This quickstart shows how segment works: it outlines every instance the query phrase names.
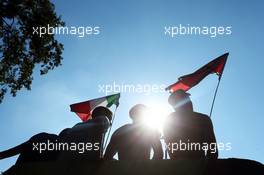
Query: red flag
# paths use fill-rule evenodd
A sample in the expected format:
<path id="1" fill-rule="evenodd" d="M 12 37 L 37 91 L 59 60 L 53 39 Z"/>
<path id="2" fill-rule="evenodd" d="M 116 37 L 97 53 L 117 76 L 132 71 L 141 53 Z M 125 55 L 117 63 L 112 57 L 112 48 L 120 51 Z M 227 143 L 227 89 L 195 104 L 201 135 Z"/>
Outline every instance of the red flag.
<path id="1" fill-rule="evenodd" d="M 191 88 L 196 85 L 208 75 L 214 73 L 215 73 L 219 76 L 219 80 L 220 80 L 224 69 L 227 58 L 229 54 L 230 53 L 226 53 L 222 55 L 213 60 L 199 69 L 192 73 L 187 75 L 182 76 L 177 80 L 179 81 L 167 87 L 166 90 L 169 90 L 170 92 L 174 92 L 180 89 L 187 91 Z"/>

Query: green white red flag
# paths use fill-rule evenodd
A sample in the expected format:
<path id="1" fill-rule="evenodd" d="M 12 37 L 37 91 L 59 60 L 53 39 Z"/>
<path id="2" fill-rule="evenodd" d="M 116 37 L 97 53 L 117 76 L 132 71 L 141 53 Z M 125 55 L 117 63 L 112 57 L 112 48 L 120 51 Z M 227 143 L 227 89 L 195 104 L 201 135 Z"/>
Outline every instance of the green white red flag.
<path id="1" fill-rule="evenodd" d="M 92 110 L 99 106 L 110 107 L 111 107 L 114 103 L 117 107 L 119 104 L 120 93 L 117 94 L 115 94 L 99 98 L 93 99 L 91 100 L 78 103 L 77 103 L 70 105 L 71 111 L 76 113 L 80 118 L 81 120 L 85 122 L 86 121 L 91 117 Z"/>
<path id="2" fill-rule="evenodd" d="M 167 87 L 166 90 L 170 91 L 172 93 L 180 89 L 186 91 L 187 91 L 191 88 L 196 85 L 208 75 L 214 73 L 216 73 L 219 77 L 219 79 L 220 81 L 229 53 L 226 53 L 222 55 L 213 60 L 199 69 L 194 72 L 190 74 L 179 77 L 177 82 Z"/>

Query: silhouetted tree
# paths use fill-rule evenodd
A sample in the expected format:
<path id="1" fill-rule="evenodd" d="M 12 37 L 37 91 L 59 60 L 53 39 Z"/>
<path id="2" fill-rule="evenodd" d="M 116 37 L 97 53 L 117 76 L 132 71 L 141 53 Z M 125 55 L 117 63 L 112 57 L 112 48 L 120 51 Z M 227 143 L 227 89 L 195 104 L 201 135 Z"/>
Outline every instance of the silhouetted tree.
<path id="1" fill-rule="evenodd" d="M 48 24 L 53 27 L 64 26 L 64 23 L 54 10 L 54 5 L 48 0 L 0 0 L 0 14 L 1 18 L 0 25 L 0 104 L 4 98 L 5 93 L 9 91 L 14 96 L 16 95 L 17 91 L 23 88 L 30 90 L 33 77 L 32 72 L 33 74 L 34 67 L 37 67 L 41 75 L 48 73 L 48 71 L 60 65 L 61 65 L 63 45 L 54 38 L 54 34 L 45 34 L 40 37 L 40 36 L 33 32 L 38 27 L 47 26 Z"/>

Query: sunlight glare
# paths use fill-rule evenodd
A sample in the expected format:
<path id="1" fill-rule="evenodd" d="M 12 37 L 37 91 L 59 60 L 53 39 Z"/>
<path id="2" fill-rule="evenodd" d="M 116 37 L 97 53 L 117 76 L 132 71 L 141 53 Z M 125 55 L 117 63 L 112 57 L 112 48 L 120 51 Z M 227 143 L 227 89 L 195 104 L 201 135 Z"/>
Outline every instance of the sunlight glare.
<path id="1" fill-rule="evenodd" d="M 171 111 L 170 107 L 160 104 L 157 104 L 153 105 L 149 105 L 149 108 L 145 115 L 147 115 L 144 117 L 144 121 L 146 125 L 154 129 L 158 129 L 162 134 L 162 129 L 164 121 L 167 115 L 168 116 Z"/>

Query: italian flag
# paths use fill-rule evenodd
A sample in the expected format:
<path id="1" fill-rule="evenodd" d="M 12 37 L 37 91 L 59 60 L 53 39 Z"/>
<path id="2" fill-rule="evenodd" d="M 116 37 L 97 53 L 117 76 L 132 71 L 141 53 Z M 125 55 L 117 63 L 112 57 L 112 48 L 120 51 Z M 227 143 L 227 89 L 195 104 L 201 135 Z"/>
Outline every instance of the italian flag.
<path id="1" fill-rule="evenodd" d="M 99 106 L 108 107 L 108 108 L 112 106 L 114 103 L 117 107 L 119 104 L 120 93 L 116 94 L 115 94 L 99 98 L 94 99 L 87 101 L 77 103 L 70 105 L 71 111 L 76 113 L 84 123 L 86 121 L 91 117 L 92 110 Z"/>

